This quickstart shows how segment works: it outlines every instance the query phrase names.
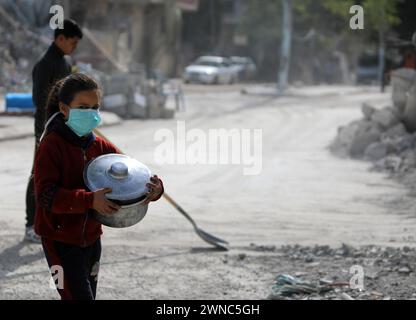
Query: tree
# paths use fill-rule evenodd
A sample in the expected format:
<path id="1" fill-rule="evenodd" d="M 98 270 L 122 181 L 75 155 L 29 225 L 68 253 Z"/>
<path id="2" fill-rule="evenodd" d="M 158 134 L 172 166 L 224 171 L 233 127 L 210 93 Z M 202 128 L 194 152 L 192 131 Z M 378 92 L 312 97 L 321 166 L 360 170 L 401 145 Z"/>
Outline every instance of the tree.
<path id="1" fill-rule="evenodd" d="M 381 0 L 376 1 L 374 0 L 366 0 L 363 5 L 365 12 L 368 12 L 368 17 L 370 21 L 370 26 L 377 30 L 378 34 L 379 48 L 379 80 L 382 92 L 384 92 L 385 76 L 384 77 L 385 68 L 386 34 L 390 27 L 394 26 L 400 22 L 400 20 L 397 16 L 397 1 Z"/>
<path id="2" fill-rule="evenodd" d="M 281 34 L 281 22 L 279 18 L 281 14 L 280 0 L 245 0 L 245 9 L 236 27 L 238 34 L 247 35 L 249 46 L 247 54 L 253 57 L 257 64 L 259 73 L 262 78 L 267 80 L 276 79 L 276 71 L 278 68 L 279 57 L 278 53 Z"/>
<path id="3" fill-rule="evenodd" d="M 292 26 L 289 60 L 282 57 L 286 50 L 284 45 L 288 42 L 284 40 L 283 23 L 283 11 L 285 0 L 244 0 L 246 8 L 237 27 L 237 32 L 245 35 L 249 38 L 248 54 L 254 57 L 258 65 L 260 74 L 267 80 L 276 79 L 276 71 L 290 66 L 290 70 L 287 74 L 287 78 L 292 81 L 299 79 L 306 83 L 327 82 L 340 82 L 349 77 L 350 64 L 354 64 L 360 54 L 372 45 L 377 45 L 380 49 L 382 39 L 381 34 L 385 38 L 391 27 L 398 23 L 396 8 L 398 1 L 386 0 L 319 0 L 291 0 L 292 10 Z M 350 8 L 357 3 L 363 5 L 365 18 L 365 30 L 351 30 L 349 24 L 351 17 Z M 343 72 L 337 71 L 335 76 L 331 75 L 331 71 L 325 71 L 331 63 L 342 57 L 344 62 Z"/>
<path id="4" fill-rule="evenodd" d="M 292 0 L 282 0 L 283 9 L 282 13 L 283 17 L 282 18 L 283 23 L 282 28 L 282 38 L 280 60 L 280 66 L 278 74 L 278 94 L 282 94 L 286 87 L 287 87 L 289 71 L 290 61 L 291 44 L 292 38 Z"/>
<path id="5" fill-rule="evenodd" d="M 398 1 L 384 0 L 363 0 L 361 5 L 364 9 L 366 28 L 372 33 L 377 32 L 378 36 L 378 42 L 379 80 L 381 86 L 381 90 L 384 91 L 385 54 L 386 50 L 386 34 L 390 28 L 398 24 L 400 20 L 397 16 L 397 7 Z M 329 10 L 341 16 L 345 15 L 345 10 L 344 6 L 348 3 L 349 6 L 351 1 L 340 2 L 336 2 L 329 0 L 325 0 L 324 3 Z"/>

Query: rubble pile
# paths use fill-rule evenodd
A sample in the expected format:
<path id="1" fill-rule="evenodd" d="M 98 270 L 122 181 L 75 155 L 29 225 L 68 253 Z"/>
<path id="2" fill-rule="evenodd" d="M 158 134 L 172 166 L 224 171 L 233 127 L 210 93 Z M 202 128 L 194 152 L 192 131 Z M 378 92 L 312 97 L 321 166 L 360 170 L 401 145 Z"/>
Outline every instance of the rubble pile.
<path id="1" fill-rule="evenodd" d="M 30 10 L 26 11 L 10 2 L 6 4 L 0 4 L 0 54 L 0 96 L 10 93 L 31 92 L 32 88 L 32 68 L 51 43 L 52 30 L 47 24 L 37 23 L 36 14 Z M 133 64 L 124 70 L 117 69 L 117 73 L 107 73 L 94 69 L 91 64 L 78 61 L 70 57 L 66 57 L 74 72 L 80 72 L 90 75 L 101 83 L 103 88 L 103 109 L 125 118 L 172 119 L 176 111 L 172 108 L 167 108 L 166 103 L 169 93 L 165 89 L 165 84 L 169 84 L 168 80 L 164 79 L 153 70 L 154 75 L 147 74 L 144 67 L 138 64 Z M 86 28 L 83 29 L 86 37 L 100 53 L 114 64 L 118 65 L 117 61 L 106 53 Z M 44 9 L 49 7 L 47 1 L 35 1 L 28 0 L 33 8 L 37 8 L 39 12 L 45 12 Z M 182 97 L 179 92 L 173 96 L 176 102 Z M 38 19 L 44 22 L 48 20 Z"/>
<path id="2" fill-rule="evenodd" d="M 291 245 L 283 246 L 276 251 L 280 256 L 280 260 L 287 260 L 293 262 L 293 267 L 288 266 L 287 269 L 280 269 L 284 272 L 290 271 L 292 274 L 281 273 L 276 276 L 275 281 L 268 299 L 341 300 L 364 300 L 371 299 L 380 300 L 403 299 L 416 299 L 414 277 L 416 265 L 416 249 L 408 247 L 399 248 L 374 246 L 354 247 L 343 243 L 339 248 L 332 248 L 328 246 L 311 246 Z M 351 267 L 362 267 L 362 288 L 351 286 L 351 280 L 356 271 L 352 272 Z"/>
<path id="3" fill-rule="evenodd" d="M 14 29 L 9 27 L 4 23 L 2 23 L 0 18 L 0 34 L 2 35 L 0 38 L 0 92 L 27 92 L 31 91 L 31 71 L 33 66 L 46 48 L 45 44 L 38 41 L 38 39 L 30 36 L 24 29 Z"/>
<path id="4" fill-rule="evenodd" d="M 362 104 L 362 110 L 363 118 L 359 120 L 354 121 L 347 125 L 339 128 L 337 136 L 330 146 L 330 150 L 337 155 L 345 157 L 350 157 L 372 161 L 377 169 L 382 170 L 386 170 L 393 174 L 401 175 L 413 172 L 416 167 L 416 70 L 410 69 L 397 69 L 392 76 L 392 97 L 393 105 L 379 109 L 366 103 Z"/>

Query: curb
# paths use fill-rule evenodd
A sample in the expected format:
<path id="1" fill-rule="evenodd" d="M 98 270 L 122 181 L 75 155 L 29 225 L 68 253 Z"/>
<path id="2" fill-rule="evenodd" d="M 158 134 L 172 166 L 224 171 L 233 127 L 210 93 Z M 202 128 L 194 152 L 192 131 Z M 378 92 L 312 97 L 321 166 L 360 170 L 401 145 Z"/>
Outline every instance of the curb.
<path id="1" fill-rule="evenodd" d="M 0 123 L 0 142 L 12 140 L 22 139 L 32 137 L 34 138 L 33 125 L 32 119 L 30 122 L 30 126 L 26 125 L 18 126 L 4 126 L 4 129 Z M 123 121 L 119 116 L 113 113 L 105 111 L 101 111 L 103 121 L 99 128 L 120 125 Z M 21 131 L 18 133 L 10 134 L 6 131 L 14 131 L 12 127 L 15 127 L 15 131 Z M 30 118 L 25 116 L 15 115 L 18 117 L 24 117 L 25 119 Z M 14 118 L 15 116 L 10 116 Z M 1 132 L 4 130 L 5 132 Z"/>

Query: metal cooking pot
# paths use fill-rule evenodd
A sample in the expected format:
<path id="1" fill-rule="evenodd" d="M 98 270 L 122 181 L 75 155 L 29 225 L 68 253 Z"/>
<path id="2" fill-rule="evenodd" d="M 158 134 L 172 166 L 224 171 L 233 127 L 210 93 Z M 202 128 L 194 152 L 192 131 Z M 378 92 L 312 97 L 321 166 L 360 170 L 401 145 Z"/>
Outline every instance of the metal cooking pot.
<path id="1" fill-rule="evenodd" d="M 144 204 L 148 190 L 146 185 L 150 180 L 151 172 L 145 165 L 138 161 L 125 155 L 119 154 L 108 154 L 98 157 L 89 162 L 84 170 L 84 182 L 89 189 L 94 192 L 103 188 L 111 188 L 112 192 L 106 194 L 106 197 L 113 202 L 121 206 L 118 212 L 109 216 L 101 214 L 93 210 L 93 217 L 103 224 L 110 227 L 121 228 L 132 226 L 142 220 L 146 214 L 149 205 Z"/>

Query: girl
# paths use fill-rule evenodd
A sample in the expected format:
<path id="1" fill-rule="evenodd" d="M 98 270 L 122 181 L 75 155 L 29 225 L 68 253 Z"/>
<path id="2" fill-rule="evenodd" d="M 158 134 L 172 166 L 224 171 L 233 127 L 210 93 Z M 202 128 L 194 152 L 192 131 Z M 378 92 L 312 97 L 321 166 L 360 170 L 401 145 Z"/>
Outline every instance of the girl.
<path id="1" fill-rule="evenodd" d="M 107 215 L 116 213 L 120 207 L 106 198 L 105 194 L 112 191 L 108 188 L 92 192 L 87 190 L 83 180 L 83 170 L 88 161 L 103 154 L 114 153 L 121 153 L 113 144 L 93 134 L 93 130 L 100 122 L 100 92 L 97 83 L 91 78 L 80 73 L 72 74 L 56 83 L 49 95 L 47 106 L 47 115 L 50 119 L 46 125 L 35 159 L 35 167 L 34 172 L 36 203 L 35 232 L 41 236 L 43 249 L 51 271 L 58 282 L 57 289 L 62 299 L 95 299 L 101 249 L 100 236 L 102 232 L 101 224 L 90 216 L 90 208 Z M 148 186 L 147 201 L 157 201 L 163 193 L 163 184 L 157 176 L 153 176 Z"/>

